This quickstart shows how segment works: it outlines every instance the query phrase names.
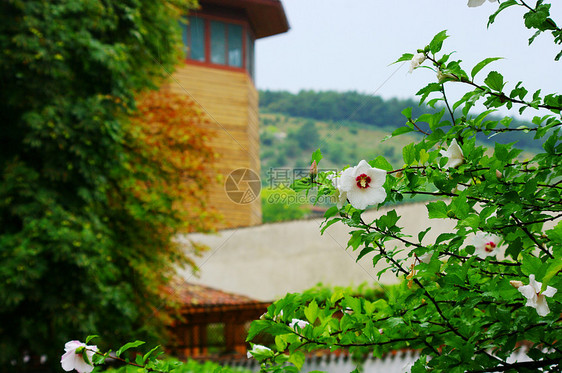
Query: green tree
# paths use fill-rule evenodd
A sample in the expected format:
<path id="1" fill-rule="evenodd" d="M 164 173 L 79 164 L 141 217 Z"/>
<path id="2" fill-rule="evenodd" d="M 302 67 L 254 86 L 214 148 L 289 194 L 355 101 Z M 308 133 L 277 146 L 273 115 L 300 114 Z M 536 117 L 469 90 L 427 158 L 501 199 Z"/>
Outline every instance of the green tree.
<path id="1" fill-rule="evenodd" d="M 359 252 L 359 259 L 371 253 L 373 264 L 385 266 L 378 275 L 390 270 L 401 277 L 402 283 L 384 299 L 374 300 L 336 292 L 329 297 L 306 294 L 289 294 L 269 307 L 267 314 L 252 323 L 248 339 L 265 333 L 275 340 L 268 348 L 254 348 L 253 356 L 262 361 L 262 372 L 297 372 L 304 362 L 306 352 L 344 349 L 359 357 L 368 354 L 380 356 L 393 350 L 416 349 L 421 354 L 410 372 L 560 372 L 562 359 L 562 187 L 562 95 L 527 91 L 521 81 L 511 86 L 497 70 L 484 73 L 498 57 L 486 58 L 467 71 L 459 61 L 452 58 L 455 54 L 441 51 L 447 35 L 444 31 L 437 34 L 429 44 L 415 53 L 404 54 L 397 62 L 410 61 L 412 69 L 422 66 L 436 71 L 436 79 L 418 91 L 421 103 L 443 103 L 443 110 L 415 117 L 410 107 L 402 111 L 407 123 L 396 129 L 392 136 L 418 131 L 424 137 L 403 147 L 403 167 L 395 170 L 382 155 L 336 174 L 320 173 L 316 179 L 306 178 L 292 184 L 295 190 L 318 188 L 318 193 L 338 197 L 340 204 L 326 211 L 321 231 L 340 222 L 351 228 L 348 247 Z M 433 197 L 427 205 L 429 219 L 451 219 L 457 223 L 452 231 L 426 235 L 436 227 L 432 224 L 416 234 L 406 234 L 395 209 L 370 220 L 363 213 L 368 206 L 399 202 L 412 195 Z M 523 0 L 505 0 L 496 5 L 497 11 L 490 16 L 489 24 L 506 9 L 524 14 L 525 26 L 536 32 L 532 39 L 544 32 L 552 33 L 556 44 L 562 44 L 562 28 L 550 17 L 550 4 L 539 0 L 531 6 Z M 528 159 L 521 159 L 521 149 L 500 139 L 510 132 L 534 135 L 534 141 L 542 144 L 542 150 Z M 495 119 L 490 115 L 499 107 L 518 108 L 520 112 L 537 110 L 531 124 L 512 128 L 509 119 Z M 455 102 L 448 101 L 444 87 L 451 84 L 465 88 L 465 94 Z M 514 362 L 509 358 L 523 345 L 530 360 Z M 495 142 L 492 152 L 483 145 L 482 136 L 492 137 Z M 480 102 L 488 109 L 483 113 L 474 113 L 475 102 Z M 319 162 L 322 154 L 313 152 L 313 161 Z M 470 0 L 469 5 L 481 5 L 485 1 Z"/>
<path id="2" fill-rule="evenodd" d="M 178 20 L 195 2 L 190 0 L 153 0 L 119 1 L 85 0 L 29 1 L 7 0 L 0 3 L 0 109 L 3 119 L 0 153 L 0 300 L 0 369 L 7 371 L 24 371 L 27 365 L 20 365 L 24 353 L 34 357 L 47 355 L 49 363 L 57 365 L 65 341 L 82 338 L 87 331 L 105 335 L 113 344 L 137 336 L 162 335 L 162 323 L 169 313 L 163 308 L 164 300 L 158 289 L 172 274 L 170 263 L 185 264 L 188 259 L 178 248 L 169 244 L 170 238 L 183 224 L 170 208 L 174 201 L 165 193 L 154 191 L 150 198 L 133 193 L 137 184 L 146 185 L 150 175 L 159 174 L 159 164 L 145 157 L 146 164 L 137 164 L 143 145 L 126 118 L 134 112 L 136 95 L 146 87 L 155 87 L 178 60 L 181 44 Z"/>

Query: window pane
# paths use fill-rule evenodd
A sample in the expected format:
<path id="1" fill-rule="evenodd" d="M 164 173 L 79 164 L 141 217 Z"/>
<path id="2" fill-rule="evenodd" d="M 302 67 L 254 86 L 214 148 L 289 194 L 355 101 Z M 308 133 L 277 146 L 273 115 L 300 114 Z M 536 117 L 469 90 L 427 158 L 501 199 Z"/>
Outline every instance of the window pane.
<path id="1" fill-rule="evenodd" d="M 205 61 L 205 33 L 204 20 L 199 18 L 193 17 L 189 17 L 189 36 L 191 43 L 189 46 L 190 47 L 189 54 L 189 58 L 199 61 Z"/>
<path id="2" fill-rule="evenodd" d="M 211 21 L 211 62 L 217 64 L 226 64 L 226 55 L 225 24 L 221 22 L 215 21 Z"/>
<path id="3" fill-rule="evenodd" d="M 250 76 L 255 80 L 254 75 L 254 42 L 252 38 L 248 32 L 246 34 L 246 68 Z"/>
<path id="4" fill-rule="evenodd" d="M 242 26 L 238 25 L 228 24 L 228 66 L 242 67 Z"/>

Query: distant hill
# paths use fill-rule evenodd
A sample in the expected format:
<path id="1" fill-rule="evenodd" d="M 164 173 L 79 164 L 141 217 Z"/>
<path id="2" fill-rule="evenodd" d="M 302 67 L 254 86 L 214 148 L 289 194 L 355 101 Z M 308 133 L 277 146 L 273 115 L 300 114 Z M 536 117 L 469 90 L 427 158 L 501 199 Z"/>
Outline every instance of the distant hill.
<path id="1" fill-rule="evenodd" d="M 435 111 L 429 107 L 418 107 L 418 101 L 413 99 L 383 99 L 378 96 L 367 95 L 356 92 L 315 91 L 303 90 L 296 94 L 285 91 L 267 91 L 260 91 L 260 110 L 264 113 L 280 113 L 292 117 L 307 118 L 319 121 L 333 122 L 346 127 L 350 123 L 359 123 L 382 130 L 391 132 L 404 124 L 405 118 L 400 112 L 407 107 L 412 107 L 412 115 L 414 119 L 424 113 Z M 536 147 L 542 145 L 533 140 L 533 134 L 507 132 L 489 139 L 482 135 L 480 140 L 493 146 L 494 142 L 507 143 L 517 141 L 519 146 L 529 151 L 538 151 Z M 509 127 L 516 127 L 526 124 L 524 121 L 514 120 Z M 503 117 L 490 115 L 488 119 L 499 120 Z"/>
<path id="2" fill-rule="evenodd" d="M 424 113 L 425 108 L 420 108 L 416 101 L 395 99 L 385 100 L 379 97 L 350 92 L 349 93 L 302 91 L 297 94 L 281 91 L 260 91 L 260 142 L 261 176 L 263 186 L 275 188 L 282 184 L 288 185 L 296 178 L 302 177 L 307 174 L 312 152 L 320 147 L 324 157 L 320 165 L 321 169 L 341 170 L 346 165 L 356 165 L 361 159 L 370 160 L 382 154 L 396 169 L 403 165 L 402 149 L 406 144 L 416 141 L 421 135 L 413 132 L 382 142 L 384 138 L 397 128 L 404 125 L 406 119 L 400 112 L 407 107 L 411 107 L 414 118 Z M 277 206 L 272 200 L 263 204 L 264 221 L 291 220 L 295 215 L 302 216 L 303 212 L 296 209 L 296 204 L 287 212 L 288 206 L 282 201 L 278 201 Z M 489 139 L 481 135 L 481 140 L 488 146 L 493 147 L 494 141 L 505 143 L 518 141 L 520 146 L 526 150 L 524 157 L 539 150 L 528 146 L 534 143 L 532 134 L 517 134 L 507 132 Z M 522 122 L 512 122 L 511 126 L 520 126 Z"/>

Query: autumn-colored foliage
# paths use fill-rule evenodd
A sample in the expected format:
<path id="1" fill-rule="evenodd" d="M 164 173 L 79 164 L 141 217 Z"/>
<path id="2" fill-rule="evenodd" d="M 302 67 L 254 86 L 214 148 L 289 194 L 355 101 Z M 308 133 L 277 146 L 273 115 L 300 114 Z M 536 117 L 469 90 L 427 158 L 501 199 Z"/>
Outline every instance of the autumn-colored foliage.
<path id="1" fill-rule="evenodd" d="M 207 206 L 208 191 L 211 185 L 218 183 L 212 162 L 217 156 L 209 145 L 209 138 L 212 134 L 209 124 L 209 119 L 196 103 L 188 96 L 164 90 L 147 92 L 137 100 L 137 113 L 132 119 L 133 126 L 137 131 L 140 146 L 137 150 L 137 154 L 149 162 L 138 162 L 136 168 L 146 163 L 160 165 L 159 169 L 151 169 L 146 180 L 140 181 L 133 188 L 133 192 L 140 198 L 149 200 L 154 193 L 162 193 L 168 196 L 171 205 L 161 207 L 170 209 L 184 223 L 180 230 L 184 232 L 213 230 L 219 216 Z"/>

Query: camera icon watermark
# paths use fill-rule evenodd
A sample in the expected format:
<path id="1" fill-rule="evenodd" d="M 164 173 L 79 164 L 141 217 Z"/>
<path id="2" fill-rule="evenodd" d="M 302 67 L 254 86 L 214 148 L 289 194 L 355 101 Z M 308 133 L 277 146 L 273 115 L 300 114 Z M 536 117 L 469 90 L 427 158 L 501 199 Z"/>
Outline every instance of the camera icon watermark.
<path id="1" fill-rule="evenodd" d="M 261 180 L 258 174 L 252 170 L 247 168 L 240 168 L 231 172 L 226 179 L 224 187 L 228 198 L 234 203 L 243 205 L 248 204 L 259 198 L 261 189 Z"/>

